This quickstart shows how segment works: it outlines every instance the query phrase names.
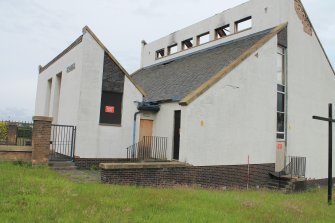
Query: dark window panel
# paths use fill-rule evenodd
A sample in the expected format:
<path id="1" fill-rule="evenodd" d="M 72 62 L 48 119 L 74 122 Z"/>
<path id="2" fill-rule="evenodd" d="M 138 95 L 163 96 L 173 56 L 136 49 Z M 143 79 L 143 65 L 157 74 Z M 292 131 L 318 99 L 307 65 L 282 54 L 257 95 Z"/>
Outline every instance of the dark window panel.
<path id="1" fill-rule="evenodd" d="M 284 92 L 285 92 L 285 86 L 279 85 L 278 83 L 277 87 L 277 91 Z"/>
<path id="2" fill-rule="evenodd" d="M 278 133 L 277 135 L 277 139 L 285 139 L 285 137 L 284 133 Z"/>
<path id="3" fill-rule="evenodd" d="M 282 93 L 277 93 L 277 111 L 280 112 L 285 112 L 285 95 Z"/>
<path id="4" fill-rule="evenodd" d="M 277 113 L 277 132 L 284 132 L 285 128 L 285 117 L 284 113 Z"/>
<path id="5" fill-rule="evenodd" d="M 122 101 L 123 95 L 122 93 L 108 92 L 102 92 L 101 106 L 100 113 L 100 123 L 104 124 L 121 125 L 122 115 Z"/>
<path id="6" fill-rule="evenodd" d="M 124 85 L 125 75 L 123 72 L 115 62 L 105 53 L 104 58 L 103 77 L 102 87 L 102 91 L 107 91 L 112 92 L 123 93 Z"/>

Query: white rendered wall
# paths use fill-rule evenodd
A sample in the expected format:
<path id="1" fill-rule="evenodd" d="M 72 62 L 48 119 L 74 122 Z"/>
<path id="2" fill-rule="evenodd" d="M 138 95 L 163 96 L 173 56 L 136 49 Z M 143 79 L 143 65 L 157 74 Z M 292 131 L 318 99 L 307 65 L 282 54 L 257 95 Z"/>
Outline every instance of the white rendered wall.
<path id="1" fill-rule="evenodd" d="M 236 165 L 247 164 L 248 156 L 250 156 L 250 162 L 254 164 L 275 162 L 276 142 L 276 102 L 277 98 L 276 91 L 276 62 L 277 38 L 275 37 L 258 51 L 258 57 L 256 57 L 256 53 L 244 61 L 236 68 L 189 105 L 182 112 L 180 160 L 195 165 Z"/>
<path id="2" fill-rule="evenodd" d="M 38 81 L 36 100 L 35 105 L 35 116 L 48 116 L 52 117 L 56 114 L 52 111 L 55 111 L 55 106 L 59 105 L 58 115 L 58 120 L 54 120 L 54 124 L 77 125 L 77 115 L 79 100 L 80 92 L 80 88 L 82 61 L 82 43 L 78 45 L 66 54 L 41 73 L 39 74 Z M 57 79 L 56 75 L 61 73 L 62 75 L 61 86 L 59 98 L 59 103 L 56 102 L 57 98 L 55 94 L 57 91 Z M 48 80 L 52 78 L 52 86 L 51 90 L 49 111 L 45 108 L 49 107 L 45 104 L 49 101 L 47 92 L 48 90 Z M 67 67 L 74 63 L 75 63 L 76 69 L 68 73 L 67 72 Z"/>
<path id="3" fill-rule="evenodd" d="M 173 156 L 173 150 L 174 128 L 174 111 L 179 110 L 181 110 L 181 120 L 183 120 L 183 111 L 182 111 L 185 107 L 181 106 L 177 103 L 163 103 L 165 104 L 161 104 L 160 110 L 155 117 L 153 125 L 153 136 L 157 136 L 166 137 L 168 138 L 167 151 L 167 157 L 170 161 L 171 160 Z"/>
<path id="4" fill-rule="evenodd" d="M 307 157 L 307 177 L 320 179 L 327 177 L 328 149 L 328 124 L 320 121 L 312 120 L 312 115 L 324 116 L 328 117 L 328 103 L 335 105 L 335 77 L 318 42 L 316 35 L 310 36 L 303 31 L 303 26 L 294 9 L 293 0 L 290 6 L 290 18 L 288 28 L 288 138 L 287 147 L 288 155 L 301 156 Z M 335 160 L 335 152 L 333 157 Z M 333 170 L 335 173 L 335 165 Z M 335 140 L 333 135 L 333 141 Z"/>
<path id="5" fill-rule="evenodd" d="M 104 50 L 100 47 L 89 33 L 86 33 L 83 38 L 83 68 L 78 115 L 76 150 L 75 155 L 84 158 L 122 158 L 126 157 L 126 148 L 132 145 L 133 117 L 137 109 L 134 101 L 142 101 L 142 95 L 132 83 L 125 76 L 125 80 L 122 110 L 122 126 L 117 126 L 99 125 L 101 94 L 104 56 Z M 136 125 L 139 126 L 139 121 Z"/>
<path id="6" fill-rule="evenodd" d="M 181 56 L 209 47 L 226 42 L 267 29 L 272 28 L 286 22 L 288 18 L 287 7 L 294 0 L 251 0 L 239 6 L 224 11 L 209 18 L 166 36 L 147 44 L 148 45 L 143 46 L 141 60 L 141 67 L 144 67 L 159 63 Z M 229 36 L 218 40 L 214 40 L 215 36 L 215 29 L 229 23 L 231 31 L 233 31 L 235 22 L 252 15 L 252 29 Z M 190 49 L 182 51 L 181 46 L 182 41 L 193 37 L 194 44 L 195 43 L 197 35 L 210 31 L 210 42 Z M 167 47 L 176 43 L 178 44 L 178 53 L 156 60 L 156 51 L 164 48 L 167 56 Z"/>

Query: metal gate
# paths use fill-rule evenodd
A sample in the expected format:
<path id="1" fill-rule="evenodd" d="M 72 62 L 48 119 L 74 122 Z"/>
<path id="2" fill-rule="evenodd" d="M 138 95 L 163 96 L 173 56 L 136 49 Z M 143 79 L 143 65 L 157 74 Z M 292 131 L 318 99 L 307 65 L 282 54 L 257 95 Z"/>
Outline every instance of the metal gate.
<path id="1" fill-rule="evenodd" d="M 54 161 L 73 161 L 74 157 L 75 144 L 76 134 L 76 127 L 74 126 L 62 125 L 52 125 L 51 128 L 51 136 L 50 147 L 49 160 Z"/>

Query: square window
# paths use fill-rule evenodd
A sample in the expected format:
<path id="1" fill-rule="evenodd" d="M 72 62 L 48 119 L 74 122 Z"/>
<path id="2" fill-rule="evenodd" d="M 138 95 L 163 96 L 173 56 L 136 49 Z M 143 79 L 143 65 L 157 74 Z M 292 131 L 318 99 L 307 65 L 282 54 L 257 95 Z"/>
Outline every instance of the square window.
<path id="1" fill-rule="evenodd" d="M 168 55 L 170 55 L 176 53 L 177 53 L 178 50 L 177 45 L 178 44 L 175 44 L 168 47 Z"/>
<path id="2" fill-rule="evenodd" d="M 198 36 L 197 37 L 197 45 L 201 45 L 206 43 L 210 41 L 210 36 L 209 32 L 202 34 Z"/>
<path id="3" fill-rule="evenodd" d="M 248 29 L 252 28 L 252 17 L 250 16 L 251 17 L 247 17 L 236 22 L 235 23 L 235 31 L 238 32 L 244 31 Z"/>
<path id="4" fill-rule="evenodd" d="M 230 29 L 230 25 L 226 25 L 224 26 L 223 26 L 219 28 L 218 27 L 215 31 L 215 38 L 218 39 L 223 38 L 231 34 Z"/>
<path id="5" fill-rule="evenodd" d="M 160 59 L 160 58 L 164 57 L 165 53 L 164 49 L 159 49 L 161 50 L 157 50 L 156 53 L 156 59 Z"/>
<path id="6" fill-rule="evenodd" d="M 193 38 L 192 38 L 182 41 L 182 50 L 186 50 L 192 48 L 193 46 Z"/>

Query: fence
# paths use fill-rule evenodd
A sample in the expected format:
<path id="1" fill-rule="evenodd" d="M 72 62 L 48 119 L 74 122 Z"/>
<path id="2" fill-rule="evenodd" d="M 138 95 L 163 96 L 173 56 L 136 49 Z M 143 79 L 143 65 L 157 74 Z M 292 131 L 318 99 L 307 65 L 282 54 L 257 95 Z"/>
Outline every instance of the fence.
<path id="1" fill-rule="evenodd" d="M 72 161 L 74 158 L 75 141 L 76 133 L 76 128 L 75 126 L 63 125 L 51 125 L 51 131 L 50 150 L 49 159 L 53 161 Z"/>
<path id="2" fill-rule="evenodd" d="M 165 160 L 167 159 L 166 155 L 167 147 L 167 137 L 148 136 L 144 136 L 142 140 L 139 142 L 127 148 L 127 159 L 131 160 L 132 161 L 153 160 Z"/>
<path id="3" fill-rule="evenodd" d="M 289 156 L 287 160 L 288 164 L 285 168 L 284 171 L 286 175 L 290 175 L 292 179 L 292 177 L 305 177 L 306 167 L 306 157 Z"/>
<path id="4" fill-rule="evenodd" d="M 0 145 L 22 146 L 31 146 L 32 144 L 32 137 L 33 123 L 29 122 L 22 122 L 4 121 L 0 121 Z"/>

